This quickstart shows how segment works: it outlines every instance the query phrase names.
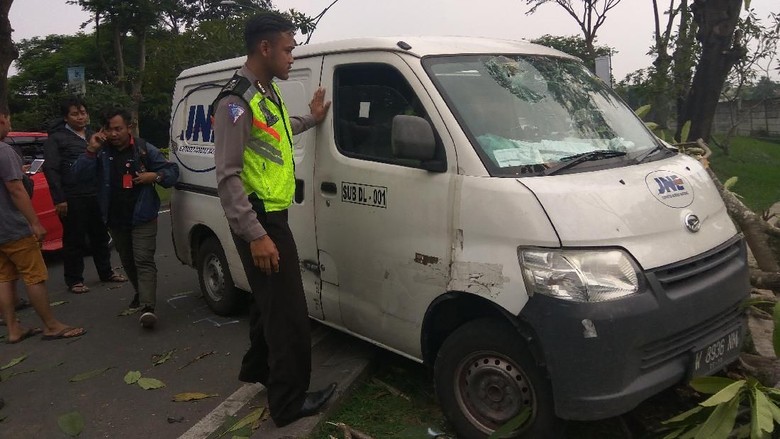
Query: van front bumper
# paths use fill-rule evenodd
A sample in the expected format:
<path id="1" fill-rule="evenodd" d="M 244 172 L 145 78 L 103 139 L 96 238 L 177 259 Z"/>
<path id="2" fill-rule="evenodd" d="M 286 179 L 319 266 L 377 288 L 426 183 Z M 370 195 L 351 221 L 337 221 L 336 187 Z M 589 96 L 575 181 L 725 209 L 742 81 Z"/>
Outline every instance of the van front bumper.
<path id="1" fill-rule="evenodd" d="M 619 415 L 629 411 L 654 394 L 697 375 L 712 374 L 738 356 L 747 326 L 741 303 L 748 297 L 750 289 L 745 244 L 739 235 L 718 248 L 688 260 L 645 272 L 645 291 L 626 298 L 602 303 L 582 303 L 561 300 L 538 294 L 532 297 L 519 315 L 535 331 L 552 384 L 557 415 L 562 418 L 576 420 L 594 420 Z"/>

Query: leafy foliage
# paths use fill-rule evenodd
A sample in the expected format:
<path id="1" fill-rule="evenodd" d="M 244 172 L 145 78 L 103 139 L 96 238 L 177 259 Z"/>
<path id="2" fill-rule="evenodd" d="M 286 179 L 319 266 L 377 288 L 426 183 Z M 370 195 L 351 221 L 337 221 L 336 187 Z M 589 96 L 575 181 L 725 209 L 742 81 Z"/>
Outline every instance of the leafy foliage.
<path id="1" fill-rule="evenodd" d="M 591 71 L 595 71 L 595 60 L 590 59 L 586 42 L 581 36 L 557 36 L 546 34 L 538 38 L 531 40 L 532 43 L 538 44 L 550 47 L 576 57 L 582 59 Z M 596 57 L 600 56 L 604 56 L 616 53 L 618 52 L 609 46 L 600 45 L 594 47 Z"/>
<path id="2" fill-rule="evenodd" d="M 768 437 L 774 430 L 776 424 L 780 424 L 780 391 L 762 386 L 757 380 L 750 378 L 739 380 L 717 377 L 700 377 L 691 381 L 690 385 L 699 392 L 712 395 L 696 407 L 688 411 L 663 422 L 664 426 L 660 432 L 666 434 L 664 438 L 672 439 L 686 437 L 693 438 L 726 439 L 730 437 L 758 439 Z M 744 423 L 736 428 L 741 405 L 747 405 L 750 413 L 749 423 Z"/>

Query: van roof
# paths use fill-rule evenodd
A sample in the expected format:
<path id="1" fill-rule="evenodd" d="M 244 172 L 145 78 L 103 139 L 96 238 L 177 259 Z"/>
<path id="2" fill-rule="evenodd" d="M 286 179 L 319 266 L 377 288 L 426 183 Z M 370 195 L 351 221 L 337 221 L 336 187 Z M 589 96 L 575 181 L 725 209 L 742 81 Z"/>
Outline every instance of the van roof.
<path id="1" fill-rule="evenodd" d="M 294 52 L 295 58 L 299 59 L 333 53 L 368 51 L 389 51 L 406 53 L 418 57 L 434 55 L 451 55 L 484 53 L 507 54 L 521 54 L 544 55 L 577 59 L 572 56 L 554 49 L 524 41 L 471 37 L 372 37 L 340 40 L 299 46 Z M 247 59 L 243 56 L 235 58 L 202 65 L 185 70 L 179 75 L 179 79 L 225 70 L 233 70 L 239 68 Z M 408 50 L 402 49 L 401 41 L 411 46 Z"/>

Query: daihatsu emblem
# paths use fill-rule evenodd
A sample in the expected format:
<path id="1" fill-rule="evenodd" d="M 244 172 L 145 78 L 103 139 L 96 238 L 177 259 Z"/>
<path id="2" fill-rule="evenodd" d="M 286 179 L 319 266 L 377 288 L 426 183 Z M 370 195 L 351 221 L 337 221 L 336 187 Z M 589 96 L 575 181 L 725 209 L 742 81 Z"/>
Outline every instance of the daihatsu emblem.
<path id="1" fill-rule="evenodd" d="M 697 215 L 691 214 L 687 214 L 684 220 L 685 225 L 688 230 L 693 233 L 698 232 L 701 228 L 701 224 L 700 220 Z"/>

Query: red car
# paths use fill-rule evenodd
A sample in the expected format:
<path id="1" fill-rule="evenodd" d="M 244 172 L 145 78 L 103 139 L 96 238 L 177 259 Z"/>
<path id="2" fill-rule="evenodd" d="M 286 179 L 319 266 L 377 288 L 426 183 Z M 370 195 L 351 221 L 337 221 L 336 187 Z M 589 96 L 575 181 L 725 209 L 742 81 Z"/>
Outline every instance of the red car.
<path id="1" fill-rule="evenodd" d="M 32 200 L 33 206 L 40 221 L 47 232 L 42 248 L 45 251 L 56 251 L 62 249 L 62 225 L 56 213 L 45 176 L 42 170 L 30 176 L 34 182 L 34 192 Z M 21 150 L 26 165 L 36 158 L 43 158 L 43 144 L 47 137 L 47 133 L 33 132 L 10 132 L 3 141 Z"/>

